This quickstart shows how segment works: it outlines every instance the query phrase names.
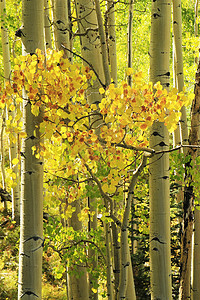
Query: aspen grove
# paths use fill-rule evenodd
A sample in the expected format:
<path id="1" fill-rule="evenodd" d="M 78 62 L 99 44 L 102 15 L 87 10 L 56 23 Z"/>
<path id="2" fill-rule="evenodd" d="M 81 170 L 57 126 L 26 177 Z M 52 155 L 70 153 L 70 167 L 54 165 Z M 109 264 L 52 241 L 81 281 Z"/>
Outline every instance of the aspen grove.
<path id="1" fill-rule="evenodd" d="M 1 199 L 0 222 L 1 226 L 0 293 L 1 299 L 42 299 L 93 300 L 188 299 L 198 300 L 200 296 L 199 277 L 199 174 L 199 85 L 198 36 L 198 5 L 186 0 L 182 3 L 178 0 L 136 1 L 118 1 L 22 0 L 8 1 L 2 0 L 0 4 L 1 18 L 1 46 L 0 53 L 2 61 L 0 99 L 0 142 L 1 166 L 0 195 Z M 8 285 L 4 274 L 8 274 L 12 279 Z M 173 39 L 171 39 L 171 23 L 173 23 Z M 189 27 L 193 21 L 195 29 Z"/>

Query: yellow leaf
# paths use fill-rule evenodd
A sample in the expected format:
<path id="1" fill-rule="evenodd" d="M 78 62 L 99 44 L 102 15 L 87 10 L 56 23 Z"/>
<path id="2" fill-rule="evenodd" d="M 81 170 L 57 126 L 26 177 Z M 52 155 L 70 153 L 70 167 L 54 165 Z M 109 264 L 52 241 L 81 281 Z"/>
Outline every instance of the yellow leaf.
<path id="1" fill-rule="evenodd" d="M 14 158 L 12 161 L 12 164 L 15 165 L 19 162 L 18 158 Z"/>
<path id="2" fill-rule="evenodd" d="M 96 104 L 92 104 L 91 107 L 92 110 L 97 110 L 97 108 Z"/>
<path id="3" fill-rule="evenodd" d="M 99 91 L 100 94 L 104 94 L 105 92 L 106 91 L 102 88 L 100 88 Z"/>
<path id="4" fill-rule="evenodd" d="M 102 188 L 105 193 L 109 191 L 108 190 L 109 188 L 107 183 L 103 184 Z"/>
<path id="5" fill-rule="evenodd" d="M 20 132 L 20 137 L 22 138 L 26 138 L 27 136 L 28 135 L 24 132 Z"/>
<path id="6" fill-rule="evenodd" d="M 128 68 L 126 72 L 127 76 L 133 75 L 133 69 L 132 68 Z"/>

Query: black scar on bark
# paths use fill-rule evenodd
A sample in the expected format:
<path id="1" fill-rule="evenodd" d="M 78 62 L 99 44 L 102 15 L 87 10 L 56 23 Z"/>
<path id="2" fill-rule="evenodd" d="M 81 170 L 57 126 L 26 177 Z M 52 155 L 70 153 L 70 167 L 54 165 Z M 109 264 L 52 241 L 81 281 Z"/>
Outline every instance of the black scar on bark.
<path id="1" fill-rule="evenodd" d="M 27 291 L 25 292 L 19 297 L 22 298 L 26 295 L 30 295 L 28 296 L 33 295 L 38 298 L 40 297 L 33 292 L 31 291 Z"/>
<path id="2" fill-rule="evenodd" d="M 156 131 L 155 131 L 150 135 L 154 136 L 158 136 L 162 138 L 165 138 L 161 135 Z"/>
<path id="3" fill-rule="evenodd" d="M 164 242 L 160 241 L 158 237 L 153 237 L 155 238 L 152 238 L 150 242 L 155 241 L 159 242 L 161 244 L 166 244 Z"/>

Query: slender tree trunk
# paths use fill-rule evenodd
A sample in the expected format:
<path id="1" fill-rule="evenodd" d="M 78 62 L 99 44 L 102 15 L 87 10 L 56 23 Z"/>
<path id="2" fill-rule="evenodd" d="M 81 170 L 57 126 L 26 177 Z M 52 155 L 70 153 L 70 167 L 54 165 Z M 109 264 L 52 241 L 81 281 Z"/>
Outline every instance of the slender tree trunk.
<path id="1" fill-rule="evenodd" d="M 100 79 L 104 81 L 103 69 L 102 62 L 102 58 L 100 53 L 101 47 L 100 47 L 96 13 L 95 10 L 94 3 L 90 0 L 85 1 L 81 0 L 82 1 L 76 1 L 76 12 L 78 20 L 79 20 L 78 25 L 80 37 L 81 51 L 82 56 L 94 69 L 97 73 Z M 99 93 L 100 84 L 98 80 L 95 80 L 94 85 L 88 88 L 87 95 L 87 99 L 90 104 L 94 103 L 98 104 L 101 100 L 101 96 Z M 93 285 L 98 285 L 98 279 L 94 278 L 93 274 L 89 274 L 89 293 L 90 299 L 98 299 L 98 293 L 93 293 L 92 289 Z M 96 230 L 96 225 L 97 211 L 95 208 L 95 199 L 89 197 L 90 211 L 95 211 L 94 219 L 92 223 L 90 223 L 91 229 Z M 96 128 L 97 132 L 99 131 L 98 127 L 99 123 L 99 118 L 91 118 L 90 123 L 93 128 Z M 89 254 L 93 261 L 94 266 L 97 266 L 97 258 L 91 250 Z"/>
<path id="2" fill-rule="evenodd" d="M 24 129 L 27 134 L 27 138 L 23 140 L 22 148 L 21 183 L 21 199 L 20 222 L 20 236 L 19 259 L 18 299 L 29 300 L 35 298 L 42 299 L 41 291 L 42 279 L 42 266 L 43 236 L 43 162 L 35 157 L 32 153 L 32 147 L 35 146 L 39 150 L 41 139 L 38 127 L 42 118 L 42 113 L 37 117 L 34 116 L 31 111 L 31 104 L 27 98 L 25 90 L 24 92 L 23 109 L 23 117 Z M 24 0 L 22 7 L 23 35 L 22 33 L 23 50 L 24 56 L 29 53 L 33 54 L 37 47 L 44 51 L 44 2 L 40 0 Z"/>
<path id="3" fill-rule="evenodd" d="M 199 0 L 195 0 L 195 11 L 194 26 L 194 31 L 195 37 L 198 37 L 198 22 L 199 24 L 198 20 L 198 18 L 199 12 L 198 14 L 199 4 Z M 197 57 L 196 56 L 195 61 L 198 65 L 198 62 L 199 58 Z"/>
<path id="4" fill-rule="evenodd" d="M 1 167 L 2 187 L 5 191 L 6 187 L 6 182 L 5 163 L 4 143 L 4 133 L 6 117 L 6 107 L 5 107 L 2 112 L 1 120 L 0 139 L 0 150 L 1 156 L 0 163 Z M 5 80 L 9 78 L 7 70 L 8 64 L 7 66 L 8 60 L 7 54 L 8 56 L 7 50 L 5 47 L 6 43 L 8 40 L 8 34 L 6 28 L 4 28 L 3 23 L 3 19 L 5 15 L 5 1 L 1 1 L 0 3 L 1 23 L 1 36 L 3 52 L 4 72 Z M 7 204 L 5 200 L 4 202 L 4 208 L 6 212 L 7 210 Z"/>
<path id="5" fill-rule="evenodd" d="M 101 50 L 101 44 L 99 41 L 99 36 L 97 18 L 95 8 L 93 1 L 89 0 L 85 1 L 81 0 L 76 2 L 76 9 L 77 17 L 79 21 L 78 23 L 80 36 L 81 51 L 83 58 L 91 64 L 102 82 L 105 83 L 105 79 L 102 61 Z M 96 80 L 93 85 L 93 87 L 89 90 L 88 95 L 92 92 L 92 94 L 88 101 L 93 101 L 89 103 L 92 103 L 96 101 L 100 101 L 101 97 L 98 92 L 98 91 L 101 86 L 98 80 Z"/>
<path id="6" fill-rule="evenodd" d="M 133 56 L 132 49 L 132 32 L 133 28 L 132 30 L 133 22 L 133 5 L 134 1 L 132 0 L 130 0 L 129 3 L 129 12 L 128 29 L 128 68 L 132 68 L 132 61 L 133 57 L 131 56 Z M 130 74 L 128 77 L 128 83 L 131 87 L 132 83 L 132 77 Z"/>
<path id="7" fill-rule="evenodd" d="M 115 298 L 113 299 L 117 300 L 117 291 L 119 287 L 119 283 L 120 265 L 120 250 L 119 235 L 119 231 L 115 223 L 113 222 L 111 223 L 112 237 L 113 257 L 113 263 L 114 269 L 113 267 L 114 279 L 114 291 L 115 291 L 114 296 Z"/>
<path id="8" fill-rule="evenodd" d="M 132 268 L 128 238 L 128 230 L 129 218 L 131 206 L 132 198 L 133 198 L 134 190 L 137 180 L 138 177 L 141 173 L 143 169 L 146 165 L 147 157 L 143 155 L 143 160 L 139 166 L 135 171 L 132 176 L 132 178 L 129 187 L 123 218 L 121 226 L 121 234 L 120 257 L 120 280 L 119 287 L 118 300 L 126 299 L 129 300 L 136 300 L 136 297 L 134 281 L 133 275 Z"/>
<path id="9" fill-rule="evenodd" d="M 200 298 L 200 287 L 199 283 L 200 265 L 200 213 L 199 209 L 195 208 L 194 215 L 194 239 L 193 248 L 194 246 L 193 253 L 193 265 L 192 284 L 192 295 L 191 299 L 194 300 L 199 300 Z"/>
<path id="10" fill-rule="evenodd" d="M 200 265 L 200 211 L 195 205 L 194 216 L 194 233 L 193 254 L 193 263 L 192 284 L 192 295 L 191 300 L 196 300 L 200 299 L 200 287 L 199 283 Z M 197 22 L 198 16 L 198 8 L 199 2 L 200 1 L 196 0 L 195 5 L 195 21 L 194 28 L 195 36 L 198 36 L 198 26 Z M 198 81 L 196 86 L 195 93 L 196 97 L 199 97 L 198 85 Z M 199 142 L 200 133 L 200 129 L 198 125 L 199 130 L 198 131 L 198 140 Z M 198 152 L 198 157 L 200 154 L 198 150 Z M 198 169 L 199 171 L 199 167 L 198 165 Z M 198 114 L 199 116 L 199 111 Z"/>
<path id="11" fill-rule="evenodd" d="M 198 152 L 195 150 L 189 149 L 188 154 L 191 158 L 186 164 L 186 172 L 185 179 L 186 183 L 184 191 L 184 200 L 183 207 L 184 211 L 183 224 L 183 230 L 181 244 L 181 258 L 180 275 L 180 279 L 179 300 L 190 299 L 191 297 L 191 274 L 192 240 L 194 220 L 194 202 L 193 181 L 194 181 L 191 170 L 192 170 L 195 163 Z M 195 88 L 195 97 L 192 104 L 191 115 L 191 128 L 189 138 L 189 145 L 199 145 L 199 135 L 200 113 L 199 115 L 200 107 L 200 62 L 196 73 Z M 194 261 L 194 266 L 193 285 L 194 283 L 193 297 L 197 296 L 200 289 L 196 289 L 197 276 L 200 276 L 196 272 L 199 266 L 197 261 Z M 194 244 L 194 259 L 196 259 L 197 251 L 199 248 L 199 242 L 198 231 L 194 238 L 196 244 Z M 199 223 L 199 219 L 196 219 L 197 223 L 194 228 L 198 227 Z M 196 218 L 198 215 L 196 213 Z"/>
<path id="12" fill-rule="evenodd" d="M 65 57 L 68 57 L 69 53 L 69 52 L 62 47 L 63 44 L 66 48 L 69 48 L 69 29 L 70 29 L 69 25 L 68 14 L 68 1 L 64 0 L 54 0 L 55 18 L 54 17 L 55 29 L 55 37 L 56 49 L 63 50 L 65 54 Z"/>
<path id="13" fill-rule="evenodd" d="M 69 274 L 69 300 L 87 300 L 89 299 L 87 273 L 85 268 L 83 267 L 78 266 L 77 269 L 78 273 L 82 273 L 82 275 L 78 277 L 75 275 Z M 80 199 L 76 199 L 71 205 L 76 208 L 75 212 L 73 212 L 72 216 L 69 220 L 69 226 L 74 227 L 72 228 L 76 231 L 81 231 L 82 229 L 82 224 L 79 220 L 77 215 L 81 213 L 80 203 Z"/>
<path id="14" fill-rule="evenodd" d="M 88 255 L 92 260 L 92 265 L 94 272 L 90 272 L 89 275 L 89 299 L 96 300 L 98 300 L 98 292 L 97 285 L 98 287 L 98 281 L 95 275 L 95 270 L 97 269 L 98 265 L 98 257 L 96 251 L 90 248 L 89 247 Z M 97 228 L 97 208 L 94 201 L 93 200 L 91 204 L 91 199 L 92 198 L 88 197 L 88 206 L 90 210 L 89 221 L 89 227 L 88 231 L 90 232 L 92 229 L 94 233 Z M 97 290 L 95 293 L 94 290 L 94 289 Z M 92 189 L 92 185 L 91 183 L 91 187 Z M 94 288 L 93 290 L 92 288 L 93 286 Z"/>
<path id="15" fill-rule="evenodd" d="M 113 271 L 112 263 L 111 250 L 110 252 L 111 246 L 111 238 L 110 240 L 111 234 L 111 230 L 109 222 L 104 225 L 105 238 L 106 252 L 106 265 L 107 273 L 106 271 L 107 281 L 107 299 L 110 300 L 114 300 L 113 287 L 113 278 L 112 269 Z"/>
<path id="16" fill-rule="evenodd" d="M 102 58 L 100 52 L 101 48 L 99 38 L 97 20 L 94 3 L 90 0 L 85 1 L 81 0 L 79 1 L 75 1 L 77 20 L 78 18 L 78 34 L 80 35 L 81 53 L 86 65 L 92 66 L 95 71 L 98 75 L 100 80 L 104 82 L 103 68 L 102 63 Z M 99 80 L 95 80 L 93 86 L 89 87 L 87 93 L 87 99 L 89 104 L 95 103 L 98 105 L 101 100 L 101 96 L 99 93 L 99 89 L 101 86 Z M 97 299 L 99 293 L 93 293 L 92 289 L 94 285 L 97 286 L 98 282 L 97 278 L 94 278 L 93 274 L 89 274 L 89 295 L 90 299 Z M 90 123 L 92 127 L 98 131 L 99 118 L 91 118 Z M 90 257 L 93 261 L 94 266 L 97 266 L 97 258 L 91 250 L 89 253 Z M 92 223 L 90 223 L 91 229 L 96 230 L 96 222 L 97 212 L 95 211 L 94 219 Z M 89 198 L 90 207 L 90 211 L 93 211 L 95 208 L 95 199 Z"/>
<path id="17" fill-rule="evenodd" d="M 149 169 L 150 177 L 150 258 L 151 280 L 151 295 L 152 299 L 157 299 L 168 300 L 172 299 L 171 273 L 170 250 L 170 208 L 169 185 L 169 159 L 168 154 L 158 156 L 150 158 L 150 165 Z M 158 0 L 152 2 L 152 22 L 150 48 L 150 80 L 154 83 L 160 81 L 164 88 L 168 88 L 170 76 L 169 71 L 170 41 L 170 18 L 171 16 L 170 1 L 164 0 Z M 155 122 L 151 128 L 150 137 L 150 147 L 156 150 L 166 150 L 169 146 L 169 141 L 168 132 L 163 123 Z"/>
<path id="18" fill-rule="evenodd" d="M 112 0 L 108 0 L 107 3 L 107 11 L 108 29 L 108 45 L 109 57 L 109 61 L 111 69 L 111 77 L 115 84 L 117 85 L 117 59 L 116 44 L 116 40 L 115 21 L 115 2 Z"/>
<path id="19" fill-rule="evenodd" d="M 96 12 L 98 25 L 99 31 L 100 40 L 101 44 L 102 58 L 103 67 L 104 71 L 105 81 L 105 85 L 107 86 L 109 85 L 111 81 L 111 77 L 109 68 L 108 57 L 108 51 L 106 39 L 105 31 L 104 29 L 102 16 L 101 11 L 100 4 L 99 0 L 94 0 L 95 2 Z"/>
<path id="20" fill-rule="evenodd" d="M 109 56 L 109 61 L 112 81 L 117 85 L 117 62 L 116 41 L 115 20 L 115 2 L 112 0 L 108 0 L 107 3 L 107 11 L 106 15 L 107 31 L 108 36 L 107 40 Z M 119 283 L 120 263 L 120 250 L 119 235 L 119 231 L 117 226 L 113 221 L 110 225 L 111 233 L 111 247 L 113 254 L 111 258 L 112 258 L 113 262 L 112 261 L 113 267 L 113 275 L 114 279 L 113 288 L 114 292 L 113 295 L 113 299 L 117 299 L 117 291 L 119 287 Z M 114 202 L 113 205 L 115 205 Z"/>
<path id="21" fill-rule="evenodd" d="M 183 63 L 182 42 L 182 27 L 181 0 L 174 0 L 172 1 L 173 5 L 173 28 L 174 38 L 175 60 L 175 68 L 176 72 L 175 74 L 177 86 L 176 86 L 179 92 L 183 91 L 184 85 Z M 188 133 L 187 122 L 186 109 L 184 106 L 181 110 L 182 115 L 180 120 L 179 125 L 175 132 L 175 145 L 182 144 L 188 144 Z M 186 148 L 185 147 L 183 151 L 187 152 Z"/>
<path id="22" fill-rule="evenodd" d="M 13 171 L 15 173 L 16 177 L 15 187 L 11 189 L 12 199 L 12 219 L 16 221 L 18 225 L 19 223 L 19 177 L 18 164 L 15 164 L 13 167 L 12 160 L 17 157 L 17 136 L 15 132 L 12 132 L 12 138 L 9 138 L 9 153 L 10 167 Z M 10 56 L 9 41 L 8 30 L 4 27 L 3 20 L 6 15 L 6 5 L 5 0 L 1 0 L 0 4 L 1 24 L 1 32 L 2 48 L 3 54 L 4 74 L 5 82 L 9 80 L 11 75 L 11 67 Z M 7 119 L 10 115 L 11 116 L 13 121 L 15 116 L 15 112 L 9 111 L 7 111 Z"/>
<path id="23" fill-rule="evenodd" d="M 56 41 L 55 43 L 56 39 L 56 31 L 55 16 L 55 0 L 50 0 L 52 13 L 52 23 L 53 25 L 52 30 L 53 28 L 52 36 L 53 36 L 52 40 L 52 44 L 54 49 L 56 48 Z"/>
<path id="24" fill-rule="evenodd" d="M 5 165 L 5 161 L 4 144 L 4 133 L 5 125 L 6 113 L 6 109 L 5 107 L 2 113 L 1 120 L 0 138 L 0 145 L 1 161 L 0 160 L 1 168 L 2 186 L 2 187 L 5 191 L 6 187 L 6 182 Z M 6 212 L 7 210 L 7 204 L 5 200 L 4 202 L 4 208 Z"/>
<path id="25" fill-rule="evenodd" d="M 45 35 L 45 43 L 47 50 L 48 48 L 52 49 L 52 37 L 51 30 L 52 24 L 51 26 L 50 11 L 51 11 L 49 3 L 51 1 L 47 0 L 44 0 L 44 19 Z"/>

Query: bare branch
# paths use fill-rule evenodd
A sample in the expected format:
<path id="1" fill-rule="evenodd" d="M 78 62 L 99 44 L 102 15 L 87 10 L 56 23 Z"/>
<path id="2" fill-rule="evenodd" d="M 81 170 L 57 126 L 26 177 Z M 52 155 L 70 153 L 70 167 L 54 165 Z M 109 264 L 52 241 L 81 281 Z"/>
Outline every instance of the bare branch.
<path id="1" fill-rule="evenodd" d="M 182 145 L 182 144 L 177 146 L 174 148 L 170 148 L 172 149 L 166 150 L 154 151 L 154 153 L 151 153 L 154 155 L 168 153 L 176 151 L 181 149 L 182 148 L 187 148 L 196 149 L 200 149 L 200 145 Z"/>

